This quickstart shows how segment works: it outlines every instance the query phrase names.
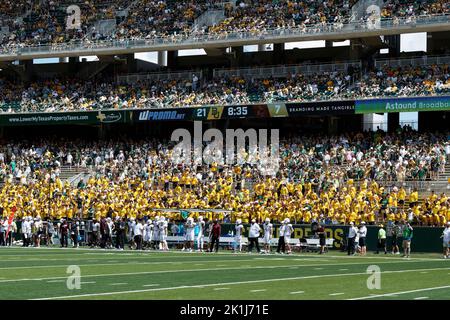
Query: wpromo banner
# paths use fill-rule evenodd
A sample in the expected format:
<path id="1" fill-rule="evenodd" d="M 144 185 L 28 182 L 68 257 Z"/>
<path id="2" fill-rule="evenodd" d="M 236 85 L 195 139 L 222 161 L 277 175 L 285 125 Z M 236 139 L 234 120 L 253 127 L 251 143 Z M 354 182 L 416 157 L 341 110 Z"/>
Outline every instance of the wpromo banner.
<path id="1" fill-rule="evenodd" d="M 48 113 L 19 114 L 1 115 L 0 118 L 0 125 L 7 126 L 41 125 L 60 125 L 83 124 L 93 125 L 98 124 L 125 123 L 127 120 L 127 111 L 96 111 L 94 112 L 70 112 Z"/>
<path id="2" fill-rule="evenodd" d="M 443 111 L 450 110 L 450 96 L 436 96 L 432 97 L 425 97 L 403 98 L 381 99 L 359 100 L 356 101 L 355 111 L 357 114 L 376 113 L 405 112 L 434 111 Z"/>
<path id="3" fill-rule="evenodd" d="M 130 115 L 131 120 L 135 122 L 152 121 L 177 121 L 190 120 L 193 110 L 188 108 L 178 108 L 176 109 L 161 109 L 139 110 L 131 111 L 131 117 Z"/>
<path id="4" fill-rule="evenodd" d="M 328 101 L 318 102 L 296 103 L 292 103 L 286 104 L 286 106 L 289 116 L 314 115 L 334 115 L 355 114 L 355 101 L 351 100 L 345 100 L 343 101 Z"/>
<path id="5" fill-rule="evenodd" d="M 199 120 L 197 121 L 208 120 L 233 119 L 240 118 L 267 118 L 271 116 L 268 109 L 267 105 L 263 104 L 261 105 L 241 105 L 219 106 L 209 106 L 190 108 L 191 107 L 168 109 L 158 109 L 136 110 L 132 111 L 130 118 L 133 122 L 164 121 L 180 121 Z"/>

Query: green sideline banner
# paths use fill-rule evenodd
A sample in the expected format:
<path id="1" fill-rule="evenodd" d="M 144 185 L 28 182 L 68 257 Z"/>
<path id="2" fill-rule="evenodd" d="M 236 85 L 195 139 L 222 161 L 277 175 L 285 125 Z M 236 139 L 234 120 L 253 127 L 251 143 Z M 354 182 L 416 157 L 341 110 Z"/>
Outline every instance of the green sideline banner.
<path id="1" fill-rule="evenodd" d="M 413 238 L 411 244 L 412 252 L 427 252 L 442 253 L 442 240 L 441 236 L 444 228 L 430 227 L 414 227 Z M 333 249 L 338 250 L 342 250 L 345 244 L 349 226 L 323 225 L 327 234 L 327 238 L 335 238 Z M 375 226 L 367 226 L 368 231 L 366 239 L 368 251 L 374 251 L 377 249 L 377 236 L 379 227 Z M 311 225 L 293 225 L 294 231 L 291 238 L 309 238 L 312 234 Z M 232 231 L 234 232 L 234 224 L 224 224 L 222 227 L 222 235 L 227 236 Z M 279 225 L 274 225 L 274 237 L 278 237 L 279 233 Z M 388 236 L 387 241 L 387 248 L 390 253 L 391 247 L 391 240 Z M 243 234 L 247 236 L 249 228 L 249 225 L 245 225 L 246 232 Z M 402 249 L 402 240 L 401 237 L 398 242 L 401 251 Z"/>
<path id="2" fill-rule="evenodd" d="M 402 112 L 434 111 L 443 111 L 450 110 L 450 96 L 437 96 L 433 97 L 426 97 L 404 98 L 381 99 L 359 100 L 355 101 L 355 114 L 379 113 Z"/>
<path id="3" fill-rule="evenodd" d="M 93 125 L 97 124 L 120 123 L 124 123 L 128 121 L 127 117 L 129 113 L 126 111 L 88 111 L 84 112 L 69 112 L 47 113 L 19 114 L 9 114 L 0 116 L 0 125 L 5 126 L 41 125 L 60 125 L 83 124 L 88 124 Z"/>

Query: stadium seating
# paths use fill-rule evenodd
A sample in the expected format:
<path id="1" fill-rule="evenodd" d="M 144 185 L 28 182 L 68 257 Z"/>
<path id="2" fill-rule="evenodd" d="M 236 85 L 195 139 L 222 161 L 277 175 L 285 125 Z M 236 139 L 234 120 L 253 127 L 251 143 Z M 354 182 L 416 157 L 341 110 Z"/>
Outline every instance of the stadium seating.
<path id="1" fill-rule="evenodd" d="M 14 104 L 14 108 L 2 108 L 4 112 L 41 112 L 110 109 L 186 107 L 208 105 L 227 105 L 251 103 L 297 102 L 382 97 L 400 97 L 442 95 L 450 93 L 450 75 L 448 65 L 444 65 L 391 67 L 387 66 L 365 72 L 354 69 L 351 74 L 344 72 L 328 72 L 305 74 L 292 74 L 281 77 L 225 76 L 212 79 L 203 78 L 194 85 L 192 79 L 156 80 L 145 80 L 139 81 L 130 86 L 126 83 L 74 80 L 52 80 L 33 83 L 26 87 L 3 81 L 3 89 L 0 93 L 0 105 Z"/>
<path id="2" fill-rule="evenodd" d="M 314 27 L 315 32 L 331 29 L 338 30 L 342 29 L 344 24 L 352 20 L 351 6 L 357 1 L 351 0 L 337 0 L 317 1 L 309 0 L 281 1 L 249 0 L 236 2 L 236 6 L 225 5 L 224 10 L 226 18 L 216 24 L 193 30 L 195 20 L 210 8 L 217 8 L 215 1 L 194 1 L 190 0 L 180 1 L 167 0 L 163 1 L 148 0 L 140 1 L 123 0 L 119 1 L 102 0 L 84 1 L 80 0 L 70 1 L 65 0 L 34 2 L 9 0 L 2 4 L 1 10 L 7 18 L 2 22 L 10 28 L 10 34 L 0 42 L 3 51 L 19 46 L 51 44 L 79 41 L 126 39 L 149 39 L 157 37 L 169 37 L 173 35 L 191 35 L 207 33 L 214 35 L 219 35 L 240 31 L 249 32 L 269 29 Z M 443 0 L 419 1 L 396 1 L 390 0 L 384 2 L 381 12 L 381 19 L 403 18 L 450 13 L 448 1 Z M 69 5 L 78 5 L 81 10 L 81 28 L 77 30 L 66 30 L 66 10 Z M 94 28 L 96 21 L 115 18 L 117 22 L 116 30 L 111 33 L 103 34 Z M 120 18 L 118 12 L 127 9 L 128 14 L 125 19 Z M 362 22 L 370 18 L 367 16 L 361 16 Z M 23 18 L 23 22 L 17 21 L 18 17 Z"/>

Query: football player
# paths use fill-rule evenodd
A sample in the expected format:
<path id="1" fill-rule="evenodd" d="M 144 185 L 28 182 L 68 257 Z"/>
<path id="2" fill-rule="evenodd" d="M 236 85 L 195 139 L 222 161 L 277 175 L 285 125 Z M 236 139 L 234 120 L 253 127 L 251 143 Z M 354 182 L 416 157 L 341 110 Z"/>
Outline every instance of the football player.
<path id="1" fill-rule="evenodd" d="M 193 251 L 193 247 L 195 235 L 194 231 L 195 227 L 195 223 L 193 219 L 194 218 L 188 217 L 186 223 L 185 222 L 186 237 L 185 235 L 186 239 L 185 247 L 187 251 L 191 252 Z"/>
<path id="2" fill-rule="evenodd" d="M 145 223 L 144 232 L 144 249 L 149 248 L 150 248 L 152 239 L 153 227 L 153 223 L 151 219 L 148 219 L 146 225 Z"/>
<path id="3" fill-rule="evenodd" d="M 161 216 L 158 225 L 159 232 L 160 250 L 167 251 L 169 250 L 167 241 L 168 229 L 168 222 L 164 216 Z"/>
<path id="4" fill-rule="evenodd" d="M 204 242 L 204 235 L 205 223 L 202 216 L 199 216 L 197 224 L 198 226 L 197 245 L 197 251 L 202 252 L 203 252 Z"/>
<path id="5" fill-rule="evenodd" d="M 160 217 L 158 216 L 156 216 L 153 222 L 153 246 L 155 250 L 161 249 L 160 242 L 160 232 L 159 225 Z"/>
<path id="6" fill-rule="evenodd" d="M 236 221 L 235 230 L 235 244 L 236 242 L 235 252 L 236 252 L 238 248 L 239 253 L 242 249 L 242 235 L 244 231 L 244 227 L 241 219 L 237 219 Z"/>
<path id="7" fill-rule="evenodd" d="M 265 242 L 264 247 L 264 251 L 262 252 L 269 253 L 270 253 L 270 242 L 272 238 L 273 230 L 273 224 L 271 223 L 269 218 L 266 218 L 265 221 L 264 225 L 263 223 L 264 235 L 264 240 Z"/>

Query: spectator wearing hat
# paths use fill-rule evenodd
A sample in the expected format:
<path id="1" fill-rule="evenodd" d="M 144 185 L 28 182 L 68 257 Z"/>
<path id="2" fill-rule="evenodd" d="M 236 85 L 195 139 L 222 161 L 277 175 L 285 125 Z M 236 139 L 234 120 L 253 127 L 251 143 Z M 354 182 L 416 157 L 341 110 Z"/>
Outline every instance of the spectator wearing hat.
<path id="1" fill-rule="evenodd" d="M 285 251 L 285 240 L 284 233 L 285 227 L 286 227 L 284 223 L 282 223 L 279 230 L 279 237 L 278 241 L 277 250 L 276 252 L 279 254 L 283 253 L 284 255 Z"/>
<path id="2" fill-rule="evenodd" d="M 290 240 L 293 230 L 293 227 L 291 223 L 289 218 L 286 218 L 284 221 L 285 226 L 284 231 L 284 240 L 287 247 L 287 254 L 289 254 L 293 251 L 291 251 Z"/>
<path id="3" fill-rule="evenodd" d="M 258 241 L 261 229 L 261 227 L 257 224 L 255 219 L 254 218 L 251 222 L 251 224 L 249 232 L 249 236 L 248 240 L 249 240 L 248 252 L 251 253 L 253 249 L 253 246 L 256 246 L 256 249 L 259 254 L 260 252 L 259 243 Z"/>
<path id="4" fill-rule="evenodd" d="M 386 241 L 386 232 L 384 228 L 383 224 L 380 224 L 380 228 L 378 232 L 378 238 L 377 249 L 376 254 L 379 254 L 380 249 L 383 249 L 385 254 L 387 254 Z"/>
<path id="5" fill-rule="evenodd" d="M 360 254 L 363 256 L 366 255 L 366 242 L 367 230 L 366 223 L 363 221 L 362 221 L 358 231 L 359 239 Z"/>
<path id="6" fill-rule="evenodd" d="M 348 238 L 347 251 L 348 255 L 354 255 L 355 253 L 355 239 L 357 235 L 358 231 L 358 229 L 354 226 L 354 222 L 350 222 L 350 226 L 348 234 Z"/>
<path id="7" fill-rule="evenodd" d="M 319 237 L 320 250 L 319 254 L 323 254 L 325 253 L 326 239 L 326 233 L 324 228 L 322 224 L 319 224 L 317 229 L 317 233 Z"/>

